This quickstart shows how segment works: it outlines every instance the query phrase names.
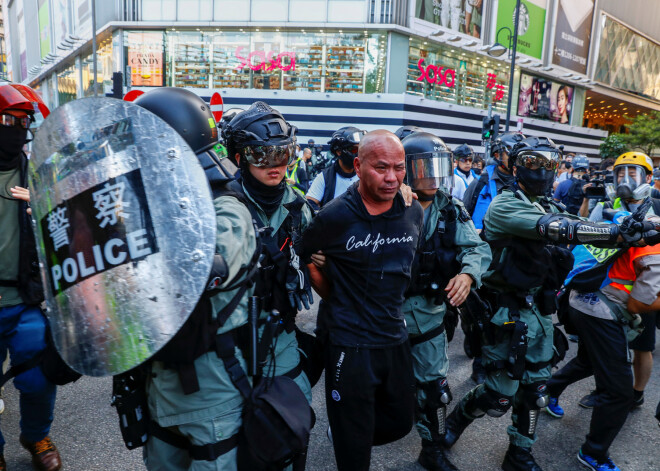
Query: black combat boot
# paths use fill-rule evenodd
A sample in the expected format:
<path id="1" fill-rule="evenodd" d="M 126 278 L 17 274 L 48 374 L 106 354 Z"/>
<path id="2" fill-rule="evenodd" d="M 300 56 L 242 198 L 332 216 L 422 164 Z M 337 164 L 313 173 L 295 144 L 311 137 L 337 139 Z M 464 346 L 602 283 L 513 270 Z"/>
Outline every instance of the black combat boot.
<path id="1" fill-rule="evenodd" d="M 466 428 L 471 424 L 473 420 L 468 418 L 460 411 L 458 404 L 448 416 L 446 422 L 446 432 L 439 440 L 440 444 L 446 449 L 450 449 L 460 437 Z"/>
<path id="2" fill-rule="evenodd" d="M 477 385 L 485 383 L 486 379 L 486 370 L 483 365 L 481 357 L 478 357 L 473 360 L 472 365 L 472 371 L 471 378 Z"/>
<path id="3" fill-rule="evenodd" d="M 445 454 L 445 451 L 439 443 L 427 440 L 422 440 L 422 449 L 419 456 L 418 461 L 421 466 L 430 471 L 459 471 L 448 459 Z"/>
<path id="4" fill-rule="evenodd" d="M 531 448 L 520 447 L 510 444 L 502 464 L 502 471 L 542 471 L 542 469 L 536 462 L 531 453 Z"/>

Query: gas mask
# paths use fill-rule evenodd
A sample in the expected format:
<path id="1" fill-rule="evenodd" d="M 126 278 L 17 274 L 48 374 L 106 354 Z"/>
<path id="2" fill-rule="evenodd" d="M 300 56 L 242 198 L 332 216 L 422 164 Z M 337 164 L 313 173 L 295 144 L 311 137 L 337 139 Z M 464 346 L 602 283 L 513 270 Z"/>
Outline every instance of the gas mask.
<path id="1" fill-rule="evenodd" d="M 552 186 L 559 163 L 559 153 L 552 151 L 526 151 L 519 154 L 516 158 L 515 166 L 516 168 L 516 180 L 521 183 L 529 194 L 536 196 L 544 196 Z"/>
<path id="2" fill-rule="evenodd" d="M 651 195 L 651 186 L 646 181 L 646 172 L 641 166 L 635 165 L 623 165 L 615 168 L 613 172 L 614 174 L 614 183 L 616 196 L 625 200 L 641 200 Z"/>

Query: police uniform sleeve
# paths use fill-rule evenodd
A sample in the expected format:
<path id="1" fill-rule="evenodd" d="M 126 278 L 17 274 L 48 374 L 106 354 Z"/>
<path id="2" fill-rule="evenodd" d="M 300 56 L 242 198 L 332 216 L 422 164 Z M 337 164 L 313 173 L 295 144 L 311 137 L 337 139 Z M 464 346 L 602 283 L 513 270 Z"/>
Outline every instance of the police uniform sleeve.
<path id="1" fill-rule="evenodd" d="M 494 198 L 487 211 L 484 220 L 485 229 L 489 239 L 499 239 L 513 236 L 535 240 L 540 240 L 543 238 L 539 233 L 537 229 L 538 220 L 546 214 L 539 208 L 534 205 L 519 199 L 515 197 L 513 193 L 505 191 Z"/>
<path id="2" fill-rule="evenodd" d="M 224 258 L 228 268 L 228 275 L 226 283 L 231 282 L 239 271 L 248 265 L 253 256 L 256 247 L 255 234 L 251 216 L 247 207 L 235 198 L 228 196 L 222 196 L 214 200 L 214 205 L 216 213 L 217 230 L 216 241 L 216 252 Z"/>
<path id="3" fill-rule="evenodd" d="M 475 287 L 480 287 L 482 274 L 487 270 L 490 265 L 492 258 L 492 254 L 489 245 L 480 238 L 473 223 L 462 204 L 459 202 L 455 202 L 457 211 L 458 221 L 455 239 L 455 244 L 460 251 L 457 256 L 457 260 L 461 265 L 461 273 L 470 275 L 475 280 Z"/>

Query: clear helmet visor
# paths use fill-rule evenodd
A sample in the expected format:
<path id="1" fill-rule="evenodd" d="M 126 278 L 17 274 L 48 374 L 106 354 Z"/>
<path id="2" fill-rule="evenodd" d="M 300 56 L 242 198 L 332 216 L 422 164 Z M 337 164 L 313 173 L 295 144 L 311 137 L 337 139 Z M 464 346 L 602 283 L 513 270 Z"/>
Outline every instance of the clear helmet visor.
<path id="1" fill-rule="evenodd" d="M 413 190 L 433 190 L 443 188 L 450 192 L 453 187 L 453 157 L 451 152 L 435 152 L 431 153 L 411 154 L 406 155 L 407 171 L 407 181 Z"/>
<path id="2" fill-rule="evenodd" d="M 524 167 L 530 170 L 538 170 L 543 168 L 549 171 L 556 171 L 560 163 L 560 153 L 553 151 L 532 151 L 526 152 L 522 151 L 516 158 L 516 165 Z"/>
<path id="3" fill-rule="evenodd" d="M 646 173 L 640 166 L 632 165 L 617 166 L 613 171 L 615 188 L 626 185 L 632 190 L 646 182 Z"/>

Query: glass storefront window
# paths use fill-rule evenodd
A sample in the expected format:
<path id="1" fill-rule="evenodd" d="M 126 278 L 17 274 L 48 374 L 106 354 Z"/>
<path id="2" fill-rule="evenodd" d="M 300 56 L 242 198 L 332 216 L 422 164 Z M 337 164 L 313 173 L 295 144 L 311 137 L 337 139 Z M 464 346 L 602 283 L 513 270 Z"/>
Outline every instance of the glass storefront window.
<path id="1" fill-rule="evenodd" d="M 324 53 L 324 36 L 320 34 L 306 33 L 308 34 L 292 35 L 288 36 L 287 52 L 289 53 L 287 64 L 289 70 L 284 71 L 284 90 L 299 91 L 318 92 L 322 91 L 324 79 L 323 75 Z"/>
<path id="2" fill-rule="evenodd" d="M 201 88 L 244 88 L 323 92 L 336 92 L 377 93 L 383 91 L 386 58 L 384 34 L 342 33 L 337 32 L 327 33 L 303 31 L 297 32 L 259 31 L 216 31 L 195 32 L 189 31 L 167 31 L 167 81 L 170 86 Z"/>
<path id="3" fill-rule="evenodd" d="M 126 31 L 124 34 L 124 55 L 126 58 L 126 69 L 125 73 L 127 84 L 131 86 L 164 86 L 164 73 L 163 32 L 157 31 Z"/>
<path id="4" fill-rule="evenodd" d="M 98 95 L 102 96 L 112 88 L 113 56 L 113 52 L 112 37 L 100 42 L 97 52 L 97 71 Z M 81 64 L 82 68 L 82 79 L 83 97 L 94 96 L 92 85 L 93 81 L 93 56 L 91 53 L 83 59 Z"/>
<path id="5" fill-rule="evenodd" d="M 493 105 L 493 111 L 506 112 L 509 75 L 507 64 L 442 45 L 431 44 L 411 37 L 409 52 L 407 92 L 424 97 L 487 110 L 489 104 Z"/>
<path id="6" fill-rule="evenodd" d="M 241 32 L 219 32 L 214 35 L 213 44 L 213 61 L 212 65 L 213 73 L 213 77 L 212 88 L 251 88 L 250 81 L 250 68 L 248 64 L 250 52 L 250 37 L 249 33 Z"/>
<path id="7" fill-rule="evenodd" d="M 60 106 L 77 98 L 77 93 L 79 81 L 76 65 L 72 65 L 57 74 L 58 100 L 58 105 Z"/>

